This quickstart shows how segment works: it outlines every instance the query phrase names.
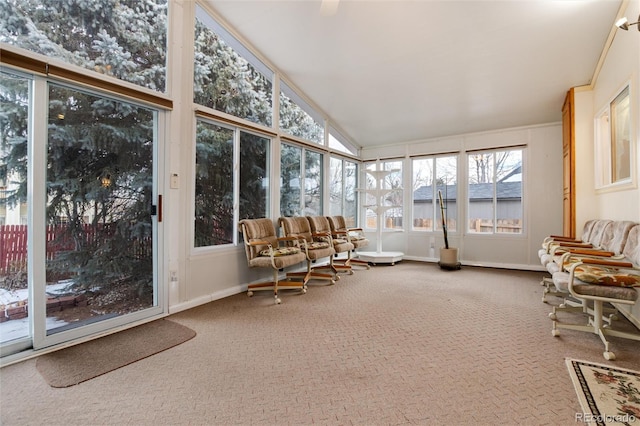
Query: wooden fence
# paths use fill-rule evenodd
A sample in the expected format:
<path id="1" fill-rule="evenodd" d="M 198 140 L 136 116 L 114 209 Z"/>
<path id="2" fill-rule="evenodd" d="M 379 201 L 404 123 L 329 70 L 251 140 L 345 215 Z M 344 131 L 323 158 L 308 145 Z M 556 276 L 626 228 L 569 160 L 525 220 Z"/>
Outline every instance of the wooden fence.
<path id="1" fill-rule="evenodd" d="M 26 269 L 27 255 L 27 225 L 2 225 L 0 228 L 0 274 L 4 275 L 8 273 Z"/>
<path id="2" fill-rule="evenodd" d="M 522 233 L 522 221 L 519 219 L 498 219 L 496 224 L 495 231 L 497 233 Z M 493 232 L 493 221 L 484 219 L 470 219 L 469 231 L 473 232 Z"/>
<path id="3" fill-rule="evenodd" d="M 27 225 L 0 225 L 0 275 L 5 275 L 9 273 L 26 270 L 27 258 Z M 46 260 L 53 260 L 58 253 L 76 249 L 73 239 L 69 237 L 59 237 L 68 231 L 67 225 L 49 225 L 46 229 Z M 86 243 L 93 243 L 99 238 L 103 238 L 111 236 L 113 232 L 108 225 L 93 226 L 85 224 L 79 234 Z M 151 238 L 146 238 L 142 240 L 134 239 L 130 245 L 131 255 L 136 258 L 141 258 L 150 255 L 151 245 Z"/>

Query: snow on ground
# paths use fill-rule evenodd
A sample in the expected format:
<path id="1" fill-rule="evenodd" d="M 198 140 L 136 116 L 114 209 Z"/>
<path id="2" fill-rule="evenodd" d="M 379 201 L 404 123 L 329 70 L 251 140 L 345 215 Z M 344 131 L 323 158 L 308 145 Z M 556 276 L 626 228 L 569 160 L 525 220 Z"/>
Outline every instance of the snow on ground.
<path id="1" fill-rule="evenodd" d="M 0 323 L 0 342 L 5 343 L 18 338 L 29 336 L 29 317 L 26 318 L 11 320 Z M 23 289 L 11 291 L 0 289 L 0 305 L 8 306 L 28 299 L 28 289 Z M 47 295 L 52 296 L 59 295 L 67 293 L 67 289 L 73 281 L 67 280 L 46 286 Z M 68 323 L 52 317 L 46 317 L 46 329 L 48 330 L 62 326 Z"/>
<path id="2" fill-rule="evenodd" d="M 0 340 L 2 343 L 6 343 L 12 340 L 29 336 L 29 317 L 25 318 L 7 321 L 0 324 Z M 46 317 L 46 329 L 49 330 L 66 325 L 68 323 L 52 317 Z"/>

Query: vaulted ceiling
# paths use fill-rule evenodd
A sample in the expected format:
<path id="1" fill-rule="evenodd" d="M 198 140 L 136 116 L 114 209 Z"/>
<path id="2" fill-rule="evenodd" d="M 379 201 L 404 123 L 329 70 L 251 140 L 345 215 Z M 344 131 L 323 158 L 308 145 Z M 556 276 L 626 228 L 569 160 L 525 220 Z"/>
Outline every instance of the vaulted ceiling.
<path id="1" fill-rule="evenodd" d="M 402 0 L 370 1 L 340 0 L 334 14 L 323 13 L 320 0 L 287 1 L 207 0 L 211 8 L 245 41 L 251 44 L 263 58 L 274 65 L 348 136 L 358 145 L 365 147 L 421 140 L 451 135 L 560 121 L 563 100 L 568 88 L 590 84 L 622 3 L 618 0 L 594 0 L 410 1 Z"/>

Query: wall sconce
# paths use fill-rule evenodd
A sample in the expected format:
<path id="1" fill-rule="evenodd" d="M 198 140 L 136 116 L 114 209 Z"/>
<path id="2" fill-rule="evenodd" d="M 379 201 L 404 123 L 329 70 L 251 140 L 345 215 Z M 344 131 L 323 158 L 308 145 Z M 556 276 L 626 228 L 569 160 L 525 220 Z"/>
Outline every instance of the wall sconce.
<path id="1" fill-rule="evenodd" d="M 620 18 L 615 24 L 617 27 L 623 30 L 628 30 L 629 26 L 636 25 L 638 25 L 638 31 L 640 31 L 640 20 L 640 15 L 637 22 L 629 23 L 626 17 Z"/>

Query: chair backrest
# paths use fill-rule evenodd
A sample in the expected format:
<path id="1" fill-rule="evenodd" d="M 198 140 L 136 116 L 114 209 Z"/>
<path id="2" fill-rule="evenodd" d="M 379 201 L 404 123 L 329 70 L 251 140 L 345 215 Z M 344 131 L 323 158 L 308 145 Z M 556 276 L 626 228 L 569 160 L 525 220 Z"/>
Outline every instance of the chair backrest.
<path id="1" fill-rule="evenodd" d="M 589 237 L 588 241 L 596 247 L 602 247 L 603 239 L 607 227 L 611 225 L 612 221 L 610 220 L 596 220 Z"/>
<path id="2" fill-rule="evenodd" d="M 330 234 L 332 230 L 329 220 L 323 216 L 306 216 L 313 233 L 317 233 L 326 232 Z"/>
<path id="3" fill-rule="evenodd" d="M 630 230 L 637 224 L 632 221 L 615 221 L 606 227 L 602 239 L 602 248 L 608 251 L 610 251 L 616 254 L 620 254 L 623 252 Z"/>
<path id="4" fill-rule="evenodd" d="M 276 230 L 271 219 L 265 218 L 261 218 L 257 219 L 244 219 L 239 222 L 245 245 L 245 251 L 248 262 L 259 256 L 260 251 L 268 248 L 268 245 L 263 245 L 249 246 L 248 243 L 261 240 L 270 243 L 274 248 L 278 247 Z"/>
<path id="5" fill-rule="evenodd" d="M 328 218 L 332 231 L 342 230 L 346 230 L 347 229 L 346 222 L 343 216 L 332 216 Z"/>
<path id="6" fill-rule="evenodd" d="M 285 236 L 300 236 L 304 237 L 306 241 L 310 243 L 313 242 L 312 232 L 310 226 L 308 219 L 305 217 L 280 217 L 279 220 L 280 227 L 282 228 Z"/>
<path id="7" fill-rule="evenodd" d="M 640 266 L 640 225 L 635 225 L 629 232 L 625 246 L 623 252 L 626 260 L 630 261 L 636 266 Z"/>
<path id="8" fill-rule="evenodd" d="M 590 220 L 586 221 L 583 228 L 582 236 L 581 238 L 584 243 L 589 242 L 589 237 L 596 222 L 595 218 Z"/>

